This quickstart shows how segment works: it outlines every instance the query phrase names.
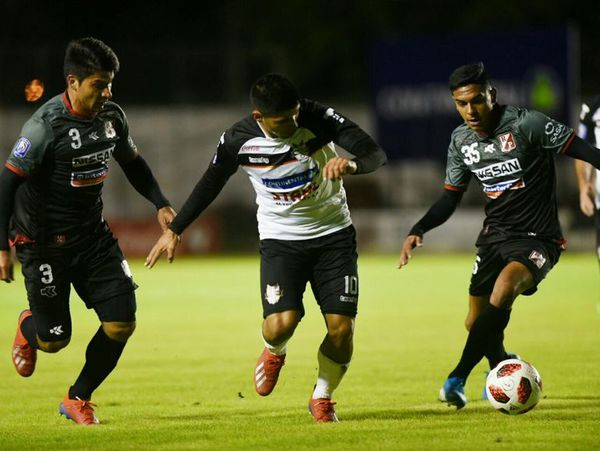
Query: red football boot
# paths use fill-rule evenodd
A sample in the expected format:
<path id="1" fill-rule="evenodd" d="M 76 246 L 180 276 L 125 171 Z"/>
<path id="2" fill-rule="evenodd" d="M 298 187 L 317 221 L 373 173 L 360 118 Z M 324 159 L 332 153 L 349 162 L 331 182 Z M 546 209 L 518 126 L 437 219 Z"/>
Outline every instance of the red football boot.
<path id="1" fill-rule="evenodd" d="M 284 363 L 286 355 L 277 355 L 273 354 L 265 347 L 256 365 L 254 376 L 254 383 L 256 391 L 260 396 L 267 396 L 272 392 L 277 382 L 280 371 Z"/>
<path id="2" fill-rule="evenodd" d="M 21 311 L 19 318 L 15 337 L 12 350 L 12 360 L 18 374 L 24 377 L 29 377 L 34 373 L 37 356 L 37 349 L 32 347 L 23 335 L 21 331 L 21 323 L 27 318 L 32 316 L 32 312 L 28 309 Z"/>
<path id="3" fill-rule="evenodd" d="M 334 407 L 336 403 L 331 401 L 331 399 L 323 398 L 315 399 L 311 398 L 308 406 L 310 414 L 314 417 L 315 421 L 320 423 L 329 422 L 339 422 Z"/>
<path id="4" fill-rule="evenodd" d="M 59 413 L 78 424 L 88 426 L 98 424 L 100 423 L 94 412 L 94 408 L 96 405 L 86 400 L 82 400 L 78 399 L 74 400 L 70 399 L 67 393 L 59 408 Z"/>

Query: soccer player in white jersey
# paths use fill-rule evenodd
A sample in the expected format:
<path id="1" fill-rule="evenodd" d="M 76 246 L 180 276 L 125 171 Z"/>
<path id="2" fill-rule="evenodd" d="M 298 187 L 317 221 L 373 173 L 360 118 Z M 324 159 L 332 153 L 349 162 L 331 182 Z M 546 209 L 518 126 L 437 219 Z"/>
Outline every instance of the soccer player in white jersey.
<path id="1" fill-rule="evenodd" d="M 262 326 L 264 349 L 257 363 L 254 374 L 254 384 L 258 395 L 267 396 L 274 389 L 286 356 L 288 343 L 304 314 L 303 293 L 309 282 L 325 320 L 327 332 L 318 350 L 318 378 L 309 402 L 309 410 L 317 422 L 337 422 L 332 395 L 340 383 L 349 365 L 353 350 L 353 336 L 359 293 L 355 231 L 351 221 L 342 180 L 345 175 L 372 172 L 386 162 L 386 155 L 370 136 L 349 119 L 330 108 L 300 97 L 295 86 L 283 74 L 270 73 L 259 78 L 251 87 L 252 113 L 236 123 L 221 136 L 214 158 L 173 222 L 148 255 L 146 263 L 150 268 L 165 251 L 171 263 L 181 234 L 217 196 L 230 176 L 241 166 L 248 175 L 256 195 L 261 261 L 261 292 L 264 320 Z M 337 155 L 334 142 L 355 157 L 350 159 Z"/>

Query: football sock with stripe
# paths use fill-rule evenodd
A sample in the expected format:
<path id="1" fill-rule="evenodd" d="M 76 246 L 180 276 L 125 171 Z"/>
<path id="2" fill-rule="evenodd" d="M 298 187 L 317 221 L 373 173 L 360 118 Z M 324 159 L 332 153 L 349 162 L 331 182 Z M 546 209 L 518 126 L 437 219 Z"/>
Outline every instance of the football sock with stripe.
<path id="1" fill-rule="evenodd" d="M 456 368 L 450 373 L 448 377 L 458 377 L 466 379 L 472 370 L 487 353 L 493 351 L 498 353 L 498 346 L 502 345 L 503 333 L 509 321 L 511 311 L 506 309 L 501 309 L 489 304 L 477 318 L 473 324 L 470 331 L 460 360 Z"/>
<path id="2" fill-rule="evenodd" d="M 74 399 L 89 400 L 94 390 L 99 386 L 115 367 L 121 355 L 126 343 L 117 341 L 112 339 L 106 335 L 101 326 L 88 345 L 86 352 L 86 361 L 82 370 L 74 385 L 69 389 L 69 398 Z"/>
<path id="3" fill-rule="evenodd" d="M 33 317 L 29 316 L 23 320 L 20 326 L 21 332 L 29 344 L 32 348 L 39 349 L 37 338 L 37 333 L 35 328 L 35 324 L 33 320 Z"/>
<path id="4" fill-rule="evenodd" d="M 339 385 L 349 366 L 349 362 L 342 364 L 335 362 L 323 354 L 319 348 L 318 355 L 318 360 L 319 366 L 317 382 L 312 397 L 314 399 L 325 398 L 330 399 L 332 398 L 333 392 Z"/>

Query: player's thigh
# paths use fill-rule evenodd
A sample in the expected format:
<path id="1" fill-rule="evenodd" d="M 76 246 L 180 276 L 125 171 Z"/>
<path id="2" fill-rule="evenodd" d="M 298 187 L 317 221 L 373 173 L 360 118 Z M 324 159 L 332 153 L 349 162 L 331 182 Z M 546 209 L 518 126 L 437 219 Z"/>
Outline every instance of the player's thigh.
<path id="1" fill-rule="evenodd" d="M 73 281 L 73 285 L 77 292 L 88 308 L 95 308 L 95 305 L 120 296 L 127 299 L 127 314 L 130 321 L 132 312 L 135 319 L 135 298 L 131 293 L 137 288 L 128 264 L 116 240 L 109 233 L 103 235 L 92 245 L 77 255 L 76 259 L 77 265 L 77 274 Z M 117 318 L 112 319 L 116 321 L 121 321 Z"/>
<path id="2" fill-rule="evenodd" d="M 309 275 L 308 269 L 310 261 L 301 242 L 268 239 L 260 241 L 261 266 L 260 264 L 261 295 L 263 310 L 263 318 L 276 313 L 292 310 L 299 311 L 301 318 L 304 314 L 303 296 Z"/>
<path id="3" fill-rule="evenodd" d="M 70 279 L 69 256 L 65 253 L 54 251 L 40 252 L 31 245 L 18 246 L 17 255 L 21 265 L 29 304 L 38 336 L 43 341 L 60 341 L 68 339 L 72 332 L 72 326 L 69 306 L 70 286 Z"/>
<path id="4" fill-rule="evenodd" d="M 533 239 L 519 239 L 508 241 L 502 244 L 500 252 L 506 265 L 511 262 L 518 262 L 525 266 L 529 271 L 533 279 L 533 284 L 529 287 L 519 294 L 530 295 L 537 291 L 537 287 L 558 261 L 560 257 L 561 251 L 560 245 L 552 242 Z M 514 277 L 518 280 L 519 274 L 517 273 Z"/>
<path id="5" fill-rule="evenodd" d="M 358 256 L 356 250 L 356 237 L 354 228 L 352 226 L 332 234 L 321 238 L 315 262 L 312 268 L 311 281 L 311 287 L 323 314 L 338 314 L 347 316 L 352 318 L 356 316 L 359 298 L 359 280 L 357 262 Z"/>
<path id="6" fill-rule="evenodd" d="M 495 281 L 505 265 L 497 245 L 487 245 L 479 247 L 473 266 L 469 289 L 469 293 L 470 297 L 489 297 L 493 291 Z"/>

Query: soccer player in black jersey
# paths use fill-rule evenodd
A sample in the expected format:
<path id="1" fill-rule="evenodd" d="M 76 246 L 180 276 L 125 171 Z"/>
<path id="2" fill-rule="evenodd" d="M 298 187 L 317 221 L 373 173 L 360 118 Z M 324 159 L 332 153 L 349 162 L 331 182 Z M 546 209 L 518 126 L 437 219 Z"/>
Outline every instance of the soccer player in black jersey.
<path id="1" fill-rule="evenodd" d="M 503 345 L 504 331 L 508 323 L 513 302 L 520 294 L 531 295 L 558 260 L 564 243 L 557 212 L 554 154 L 561 154 L 586 161 L 600 169 L 600 151 L 576 136 L 572 129 L 538 112 L 511 106 L 501 106 L 496 101 L 496 92 L 490 83 L 482 62 L 459 67 L 450 76 L 449 85 L 456 107 L 465 123 L 454 130 L 448 152 L 446 176 L 443 195 L 413 227 L 404 241 L 399 262 L 400 268 L 408 263 L 413 249 L 422 245 L 424 233 L 444 223 L 454 212 L 470 179 L 474 176 L 487 198 L 484 224 L 476 243 L 478 250 L 469 289 L 469 312 L 466 323 L 469 334 L 460 360 L 440 390 L 440 400 L 461 409 L 467 403 L 463 388 L 471 371 L 485 355 L 492 367 L 508 357 Z"/>
<path id="2" fill-rule="evenodd" d="M 325 318 L 327 333 L 318 351 L 319 374 L 309 404 L 309 410 L 317 422 L 337 421 L 332 395 L 347 370 L 352 355 L 354 323 L 358 301 L 358 280 L 355 232 L 351 221 L 342 180 L 343 175 L 371 172 L 383 164 L 386 158 L 384 153 L 367 134 L 354 123 L 334 110 L 311 100 L 300 98 L 294 85 L 282 74 L 265 74 L 251 88 L 252 114 L 235 124 L 222 135 L 213 160 L 187 200 L 180 213 L 151 251 L 146 263 L 151 268 L 164 251 L 171 262 L 180 234 L 212 201 L 239 166 L 248 174 L 256 195 L 261 261 L 261 287 L 264 319 L 262 329 L 265 347 L 258 361 L 253 375 L 256 392 L 263 396 L 269 395 L 274 388 L 285 359 L 288 342 L 304 314 L 303 294 L 308 281 Z M 334 142 L 356 157 L 351 159 L 338 156 Z"/>
<path id="3" fill-rule="evenodd" d="M 578 183 L 580 204 L 581 211 L 588 217 L 594 217 L 594 226 L 596 233 L 596 255 L 600 264 L 600 171 L 593 168 L 589 163 L 580 160 L 576 160 L 575 165 L 575 170 Z M 600 95 L 588 102 L 583 103 L 581 110 L 578 135 L 595 147 L 600 147 Z"/>
<path id="4" fill-rule="evenodd" d="M 102 324 L 88 345 L 84 367 L 60 405 L 60 413 L 79 424 L 89 425 L 98 423 L 91 401 L 92 393 L 114 369 L 128 339 L 135 329 L 135 284 L 126 261 L 102 214 L 101 192 L 111 158 L 115 158 L 136 190 L 155 205 L 158 211 L 158 220 L 164 230 L 176 215 L 162 193 L 149 167 L 139 153 L 130 135 L 125 115 L 118 105 L 110 101 L 113 78 L 119 68 L 118 57 L 105 43 L 93 38 L 82 38 L 69 43 L 63 64 L 67 87 L 65 92 L 52 98 L 37 110 L 26 123 L 0 175 L 0 278 L 8 283 L 14 278 L 8 242 L 16 248 L 26 285 L 29 307 L 20 314 L 12 355 L 16 370 L 23 377 L 31 376 L 35 368 L 37 350 L 55 353 L 69 344 L 72 329 L 69 308 L 69 296 L 72 285 L 87 307 L 94 310 Z"/>

